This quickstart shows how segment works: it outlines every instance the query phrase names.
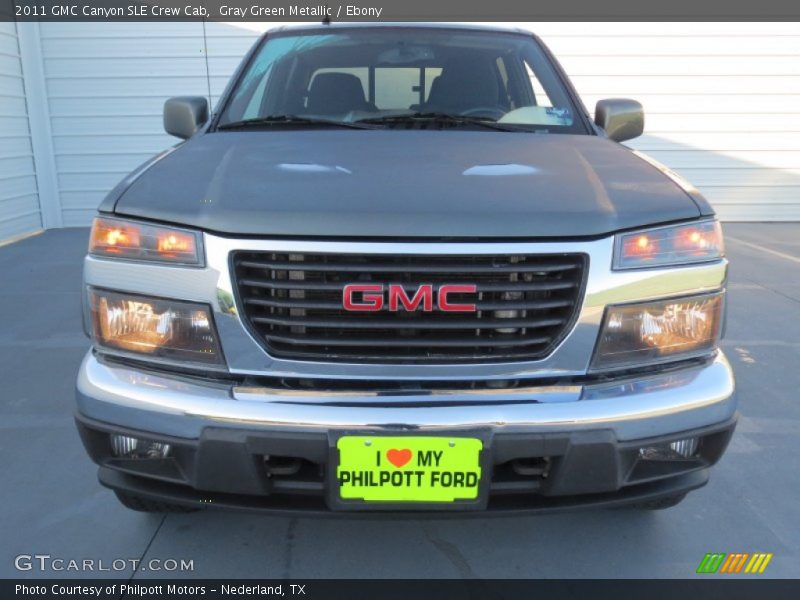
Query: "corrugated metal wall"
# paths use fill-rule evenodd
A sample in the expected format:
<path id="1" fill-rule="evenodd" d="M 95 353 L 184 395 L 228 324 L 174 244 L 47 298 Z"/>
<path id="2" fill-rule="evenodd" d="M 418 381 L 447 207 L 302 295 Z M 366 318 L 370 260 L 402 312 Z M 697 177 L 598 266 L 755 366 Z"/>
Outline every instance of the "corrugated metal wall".
<path id="1" fill-rule="evenodd" d="M 543 23 L 534 26 L 562 63 L 591 112 L 597 100 L 604 97 L 633 97 L 644 104 L 646 119 L 645 135 L 629 143 L 679 172 L 703 192 L 724 220 L 800 220 L 800 26 L 796 23 Z"/>
<path id="2" fill-rule="evenodd" d="M 208 95 L 208 85 L 202 23 L 149 24 L 113 23 L 41 23 L 41 43 L 60 199 L 64 226 L 87 224 L 104 196 L 126 173 L 155 153 L 178 141 L 164 133 L 161 119 L 164 100 L 172 95 Z"/>
<path id="3" fill-rule="evenodd" d="M 18 39 L 15 23 L 3 21 L 0 25 L 0 242 L 40 229 L 42 225 L 35 173 Z"/>
<path id="4" fill-rule="evenodd" d="M 647 116 L 646 135 L 629 145 L 647 152 L 685 176 L 705 193 L 725 220 L 800 220 L 800 30 L 795 23 L 540 23 L 528 25 L 541 35 L 561 61 L 591 111 L 598 98 L 619 96 L 636 98 L 644 104 Z M 41 59 L 59 198 L 42 198 L 42 203 L 55 203 L 64 225 L 85 225 L 106 192 L 126 173 L 149 156 L 176 141 L 162 132 L 160 107 L 169 95 L 208 95 L 215 103 L 239 60 L 266 25 L 246 24 L 156 23 L 140 24 L 41 23 L 40 27 Z M 0 240 L 12 230 L 38 227 L 29 143 L 25 141 L 24 103 L 13 25 L 3 24 L 0 52 L 2 78 L 0 135 L 15 140 L 11 151 L 5 143 L 0 155 L 0 197 L 15 196 L 11 201 L 0 199 Z"/>

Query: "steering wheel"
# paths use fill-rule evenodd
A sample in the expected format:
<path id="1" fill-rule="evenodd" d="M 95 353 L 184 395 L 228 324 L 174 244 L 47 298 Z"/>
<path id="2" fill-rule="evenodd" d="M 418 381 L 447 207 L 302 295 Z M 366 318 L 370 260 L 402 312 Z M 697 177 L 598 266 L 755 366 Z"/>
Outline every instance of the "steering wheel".
<path id="1" fill-rule="evenodd" d="M 497 106 L 493 106 L 491 107 L 487 106 L 485 107 L 475 107 L 459 113 L 461 116 L 470 117 L 479 117 L 486 116 L 498 120 L 505 115 L 507 111 Z"/>

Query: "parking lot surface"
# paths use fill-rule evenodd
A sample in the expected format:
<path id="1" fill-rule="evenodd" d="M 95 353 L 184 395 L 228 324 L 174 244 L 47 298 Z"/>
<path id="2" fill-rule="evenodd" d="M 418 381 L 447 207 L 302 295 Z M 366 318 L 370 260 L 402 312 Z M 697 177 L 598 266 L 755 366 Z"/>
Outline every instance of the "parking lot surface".
<path id="1" fill-rule="evenodd" d="M 711 482 L 673 509 L 653 513 L 625 510 L 597 510 L 527 517 L 420 520 L 410 517 L 390 520 L 291 518 L 209 511 L 191 514 L 149 515 L 125 510 L 110 492 L 97 484 L 95 467 L 86 457 L 72 421 L 74 376 L 88 345 L 80 324 L 81 263 L 88 235 L 87 229 L 54 230 L 0 248 L 0 315 L 0 498 L 4 515 L 0 522 L 0 577 L 154 577 L 158 576 L 280 578 L 522 578 L 691 577 L 706 552 L 771 552 L 775 554 L 763 577 L 800 577 L 800 293 L 800 224 L 728 224 L 725 229 L 731 265 L 727 333 L 723 345 L 737 375 L 741 420 L 727 453 L 712 474 Z M 193 571 L 177 572 L 131 570 L 90 571 L 16 570 L 15 556 L 41 553 L 67 560 L 102 559 L 108 568 L 115 559 L 193 560 Z"/>

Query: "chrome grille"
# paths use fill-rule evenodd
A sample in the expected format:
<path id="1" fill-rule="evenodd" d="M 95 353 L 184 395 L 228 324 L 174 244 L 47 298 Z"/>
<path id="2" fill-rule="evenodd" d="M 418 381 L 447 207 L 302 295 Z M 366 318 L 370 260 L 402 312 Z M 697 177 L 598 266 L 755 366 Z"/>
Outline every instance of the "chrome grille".
<path id="1" fill-rule="evenodd" d="M 237 251 L 231 256 L 241 314 L 250 330 L 270 355 L 279 358 L 333 362 L 429 363 L 518 361 L 539 359 L 548 355 L 573 324 L 581 304 L 588 259 L 585 254 L 440 256 L 394 255 L 309 254 Z M 477 286 L 476 294 L 451 294 L 450 302 L 476 304 L 477 312 L 406 311 L 392 312 L 351 312 L 343 309 L 343 287 L 349 284 L 400 284 L 410 297 L 421 285 L 464 284 Z"/>

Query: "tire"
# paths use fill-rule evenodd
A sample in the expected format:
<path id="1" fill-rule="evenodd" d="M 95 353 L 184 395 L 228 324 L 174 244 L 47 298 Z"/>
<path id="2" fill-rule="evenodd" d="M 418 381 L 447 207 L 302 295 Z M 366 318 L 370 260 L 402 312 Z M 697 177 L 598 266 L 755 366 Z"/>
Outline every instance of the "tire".
<path id="1" fill-rule="evenodd" d="M 114 491 L 118 499 L 126 508 L 139 512 L 152 513 L 186 513 L 198 511 L 198 508 L 189 507 L 151 499 L 119 491 Z"/>
<path id="2" fill-rule="evenodd" d="M 687 493 L 683 493 L 661 498 L 654 500 L 641 502 L 630 506 L 630 508 L 641 510 L 663 510 L 671 508 L 679 504 L 686 497 Z"/>

